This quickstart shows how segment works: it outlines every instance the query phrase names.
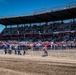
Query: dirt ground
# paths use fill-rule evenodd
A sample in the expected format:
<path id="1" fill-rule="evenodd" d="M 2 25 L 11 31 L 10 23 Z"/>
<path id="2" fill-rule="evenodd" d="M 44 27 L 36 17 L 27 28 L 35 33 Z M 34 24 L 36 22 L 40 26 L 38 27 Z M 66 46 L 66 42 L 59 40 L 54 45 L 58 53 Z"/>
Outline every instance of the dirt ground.
<path id="1" fill-rule="evenodd" d="M 66 58 L 65 59 L 63 58 L 58 58 L 48 57 L 34 56 L 36 57 L 32 56 L 28 56 L 24 55 L 26 56 L 11 55 L 4 55 L 0 54 L 0 75 L 76 75 L 76 60 L 74 59 L 72 59 L 68 58 L 70 59 Z"/>

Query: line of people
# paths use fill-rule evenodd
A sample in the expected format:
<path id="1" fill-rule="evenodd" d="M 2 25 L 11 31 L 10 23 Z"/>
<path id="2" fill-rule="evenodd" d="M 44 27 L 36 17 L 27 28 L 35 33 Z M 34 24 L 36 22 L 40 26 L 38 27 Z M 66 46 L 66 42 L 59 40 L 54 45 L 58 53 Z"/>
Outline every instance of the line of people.
<path id="1" fill-rule="evenodd" d="M 26 49 L 27 51 L 29 47 L 27 45 L 25 46 L 21 44 L 16 43 L 14 44 L 10 44 L 4 43 L 6 44 L 3 44 L 4 53 L 6 54 L 10 54 L 14 53 L 16 55 L 25 55 L 26 53 Z M 39 49 L 40 51 L 43 50 L 44 52 L 45 53 L 41 56 L 48 56 L 48 54 L 47 50 L 48 50 L 46 45 L 42 47 L 40 43 L 39 45 Z M 30 48 L 33 52 L 34 50 L 34 46 L 31 42 L 30 47 Z M 22 46 L 21 47 L 21 45 L 22 45 Z"/>
<path id="2" fill-rule="evenodd" d="M 76 42 L 54 42 L 56 43 L 52 42 L 26 42 L 28 43 L 24 42 L 14 42 L 16 43 L 12 42 L 11 43 L 9 42 L 6 43 L 4 43 L 3 46 L 3 48 L 6 55 L 8 53 L 11 54 L 14 52 L 14 54 L 19 55 L 25 55 L 26 54 L 26 50 L 38 51 L 42 51 L 43 50 L 44 51 L 44 55 L 48 55 L 48 52 L 45 50 L 57 50 L 61 49 L 59 50 L 70 49 L 76 49 Z M 45 46 L 46 46 L 46 47 L 45 48 Z"/>
<path id="3" fill-rule="evenodd" d="M 21 52 L 21 48 L 18 44 L 14 43 L 16 44 L 5 44 L 7 43 L 3 44 L 4 53 L 7 54 L 12 54 L 14 50 L 14 54 L 18 55 L 22 55 Z M 25 49 L 23 52 L 23 55 L 25 55 Z"/>

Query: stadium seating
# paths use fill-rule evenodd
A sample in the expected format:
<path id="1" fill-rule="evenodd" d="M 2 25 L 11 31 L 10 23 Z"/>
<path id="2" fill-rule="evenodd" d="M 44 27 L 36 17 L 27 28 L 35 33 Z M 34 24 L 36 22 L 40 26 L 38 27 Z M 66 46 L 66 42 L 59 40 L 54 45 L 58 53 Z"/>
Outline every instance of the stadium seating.
<path id="1" fill-rule="evenodd" d="M 23 26 L 18 28 L 16 27 L 11 28 L 13 29 L 9 28 L 5 28 L 1 33 L 1 34 L 8 35 L 12 35 L 25 34 L 33 34 L 31 35 L 36 34 L 40 34 L 38 35 L 45 34 L 51 34 L 53 35 L 48 37 L 42 36 L 38 36 L 34 37 L 36 36 L 27 37 L 25 36 L 26 39 L 28 40 L 31 39 L 29 40 L 33 39 L 31 40 L 36 41 L 40 39 L 40 40 L 45 41 L 49 40 L 50 41 L 64 41 L 62 40 L 70 41 L 68 40 L 74 41 L 72 40 L 76 39 L 76 35 L 74 34 L 73 36 L 73 32 L 76 32 L 76 22 L 74 23 L 70 22 L 68 23 L 53 23 L 48 25 L 44 24 L 39 26 L 38 25 L 28 26 L 23 27 Z M 17 40 L 17 37 L 13 37 L 12 39 Z M 20 37 L 23 39 L 24 37 Z M 20 33 L 17 32 L 18 30 L 19 32 Z"/>

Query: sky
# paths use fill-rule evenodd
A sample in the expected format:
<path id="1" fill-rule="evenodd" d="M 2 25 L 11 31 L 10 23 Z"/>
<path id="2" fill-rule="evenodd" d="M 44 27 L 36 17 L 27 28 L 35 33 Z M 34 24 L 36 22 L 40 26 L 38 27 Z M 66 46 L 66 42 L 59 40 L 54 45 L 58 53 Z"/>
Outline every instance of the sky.
<path id="1" fill-rule="evenodd" d="M 45 8 L 51 9 L 52 7 L 59 6 L 66 6 L 67 3 L 76 2 L 76 0 L 0 0 L 0 18 L 9 17 L 14 16 L 18 16 L 30 14 L 33 14 L 34 11 L 37 10 Z M 0 25 L 0 33 L 4 28 L 4 26 L 2 25 Z"/>

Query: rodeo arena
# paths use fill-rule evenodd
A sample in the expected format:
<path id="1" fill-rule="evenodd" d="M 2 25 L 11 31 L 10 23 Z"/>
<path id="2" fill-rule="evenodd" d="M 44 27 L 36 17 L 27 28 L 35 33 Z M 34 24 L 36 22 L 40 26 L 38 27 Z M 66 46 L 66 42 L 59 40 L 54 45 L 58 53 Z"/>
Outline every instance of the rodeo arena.
<path id="1" fill-rule="evenodd" d="M 76 4 L 75 2 L 73 3 L 68 4 L 64 7 L 59 7 L 61 6 L 51 8 L 50 10 L 44 8 L 44 9 L 37 10 L 32 13 L 34 14 L 31 14 L 23 16 L 10 17 L 0 18 L 0 24 L 4 25 L 5 27 L 1 33 L 0 34 L 0 75 L 37 75 L 76 75 Z"/>

